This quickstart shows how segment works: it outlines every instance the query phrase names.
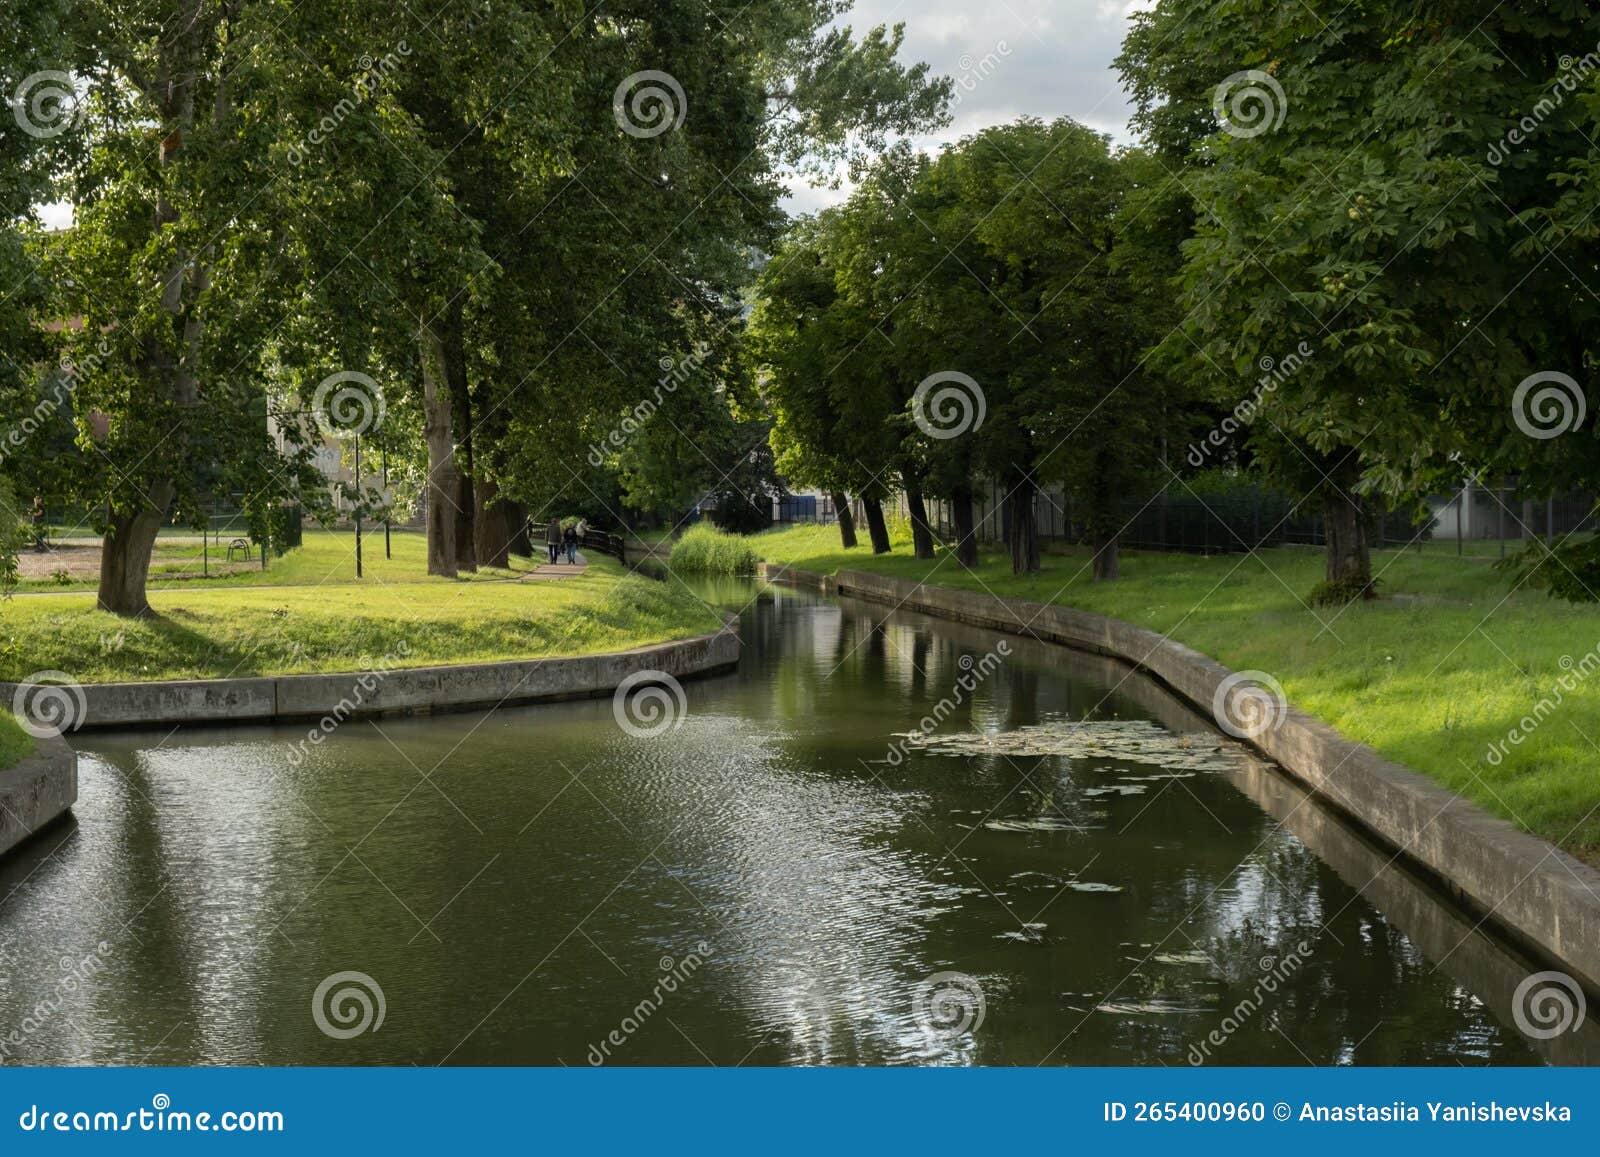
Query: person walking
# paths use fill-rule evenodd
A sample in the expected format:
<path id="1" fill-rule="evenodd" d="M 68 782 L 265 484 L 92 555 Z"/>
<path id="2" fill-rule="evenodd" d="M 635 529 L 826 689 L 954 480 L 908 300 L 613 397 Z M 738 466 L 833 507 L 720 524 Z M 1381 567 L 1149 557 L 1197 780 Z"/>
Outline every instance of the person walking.
<path id="1" fill-rule="evenodd" d="M 576 551 L 578 540 L 578 533 L 575 524 L 568 526 L 564 532 L 564 541 L 568 565 L 576 565 Z"/>
<path id="2" fill-rule="evenodd" d="M 550 564 L 558 564 L 563 540 L 560 518 L 552 518 L 547 525 L 546 538 Z"/>

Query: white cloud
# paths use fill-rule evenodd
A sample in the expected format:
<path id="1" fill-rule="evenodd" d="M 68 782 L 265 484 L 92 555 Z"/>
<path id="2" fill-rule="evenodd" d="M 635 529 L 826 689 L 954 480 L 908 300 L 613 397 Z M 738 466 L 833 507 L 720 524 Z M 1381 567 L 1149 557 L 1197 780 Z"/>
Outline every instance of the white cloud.
<path id="1" fill-rule="evenodd" d="M 936 135 L 914 141 L 919 148 L 934 149 L 989 126 L 1031 115 L 1045 120 L 1067 115 L 1127 143 L 1129 109 L 1120 80 L 1112 68 L 1132 12 L 1152 7 L 1154 0 L 860 0 L 843 21 L 859 31 L 880 24 L 906 23 L 902 60 L 927 62 L 933 71 L 957 79 L 960 97 L 951 126 Z M 792 180 L 786 207 L 796 214 L 840 201 L 849 190 L 816 190 Z"/>

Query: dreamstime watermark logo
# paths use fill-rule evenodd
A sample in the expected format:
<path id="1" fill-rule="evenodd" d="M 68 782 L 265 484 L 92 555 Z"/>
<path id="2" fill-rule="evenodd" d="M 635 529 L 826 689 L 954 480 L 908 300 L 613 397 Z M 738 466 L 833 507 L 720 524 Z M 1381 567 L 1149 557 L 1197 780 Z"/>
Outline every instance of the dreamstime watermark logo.
<path id="1" fill-rule="evenodd" d="M 637 738 L 653 737 L 681 727 L 687 712 L 686 694 L 680 682 L 673 676 L 663 671 L 648 669 L 628 675 L 617 687 L 613 697 L 613 713 L 617 723 L 624 732 Z"/>
<path id="2" fill-rule="evenodd" d="M 1600 45 L 1597 49 L 1576 60 L 1571 56 L 1562 56 L 1559 61 L 1559 74 L 1550 86 L 1549 95 L 1538 100 L 1500 140 L 1490 145 L 1486 158 L 1489 164 L 1497 167 L 1507 160 L 1517 147 L 1527 142 L 1556 110 L 1565 106 L 1568 97 L 1586 86 L 1590 78 L 1600 67 Z"/>
<path id="3" fill-rule="evenodd" d="M 1213 1029 L 1199 1042 L 1191 1045 L 1188 1052 L 1188 1060 L 1191 1066 L 1198 1066 L 1210 1058 L 1213 1050 L 1219 1048 L 1260 1010 L 1268 997 L 1276 993 L 1281 985 L 1300 969 L 1313 950 L 1303 939 L 1281 958 L 1264 956 L 1257 963 L 1261 974 L 1247 994 L 1226 1014 L 1218 1027 Z"/>
<path id="4" fill-rule="evenodd" d="M 622 1047 L 663 1005 L 667 996 L 676 992 L 680 984 L 686 983 L 712 953 L 710 946 L 703 940 L 692 950 L 676 961 L 671 955 L 663 955 L 658 962 L 660 974 L 650 994 L 637 1003 L 621 1021 L 617 1028 L 611 1030 L 600 1043 L 590 1045 L 587 1054 L 588 1063 L 595 1068 L 602 1065 L 611 1057 L 612 1049 Z"/>
<path id="5" fill-rule="evenodd" d="M 980 1029 L 986 1016 L 986 1000 L 982 987 L 974 977 L 964 973 L 949 971 L 933 974 L 918 983 L 914 993 L 913 1014 L 916 1021 L 928 1034 L 942 1040 L 952 1040 Z"/>
<path id="6" fill-rule="evenodd" d="M 304 762 L 309 748 L 317 747 L 327 740 L 342 723 L 357 713 L 382 684 L 387 676 L 409 653 L 409 644 L 403 640 L 396 644 L 394 649 L 353 677 L 350 691 L 306 733 L 306 738 L 296 741 L 289 746 L 287 757 L 290 766 L 297 767 Z"/>
<path id="7" fill-rule="evenodd" d="M 1586 395 L 1581 385 L 1569 375 L 1556 371 L 1541 371 L 1525 378 L 1517 387 L 1512 397 L 1512 414 L 1514 423 L 1523 434 L 1538 440 L 1548 440 L 1578 429 L 1586 418 L 1587 408 Z"/>
<path id="8" fill-rule="evenodd" d="M 348 1040 L 369 1031 L 376 1033 L 382 1026 L 386 1013 L 386 1001 L 382 988 L 374 978 L 364 972 L 349 970 L 328 975 L 317 987 L 311 999 L 312 1018 L 319 1030 L 329 1037 L 338 1040 Z"/>
<path id="9" fill-rule="evenodd" d="M 627 135 L 640 139 L 649 139 L 677 129 L 683 124 L 687 113 L 687 98 L 682 86 L 671 74 L 657 70 L 644 70 L 630 75 L 619 84 L 613 95 L 613 114 L 618 125 Z"/>
<path id="10" fill-rule="evenodd" d="M 1568 1032 L 1577 1032 L 1586 1018 L 1586 997 L 1580 985 L 1569 975 L 1555 971 L 1542 971 L 1528 976 L 1517 987 L 1513 995 L 1513 1019 L 1518 1029 L 1532 1039 L 1549 1040 Z"/>
<path id="11" fill-rule="evenodd" d="M 1215 450 L 1227 445 L 1230 437 L 1240 429 L 1252 423 L 1267 397 L 1276 392 L 1279 387 L 1300 371 L 1313 356 L 1314 351 L 1309 343 L 1302 341 L 1295 350 L 1283 358 L 1276 360 L 1269 356 L 1262 357 L 1258 364 L 1262 372 L 1251 395 L 1241 400 L 1230 413 L 1198 443 L 1189 445 L 1187 457 L 1189 464 L 1197 468 L 1203 466 Z"/>
<path id="12" fill-rule="evenodd" d="M 958 62 L 960 73 L 954 80 L 954 91 L 951 103 L 952 108 L 959 106 L 966 96 L 976 91 L 982 82 L 998 71 L 1001 61 L 1010 57 L 1012 52 L 1006 40 L 998 40 L 994 50 L 975 60 L 971 54 L 962 54 Z"/>
<path id="13" fill-rule="evenodd" d="M 40 139 L 48 139 L 64 134 L 76 126 L 86 112 L 86 105 L 78 98 L 70 73 L 58 70 L 45 70 L 32 74 L 21 81 L 9 101 L 16 124 L 28 135 Z"/>
<path id="14" fill-rule="evenodd" d="M 105 958 L 110 953 L 110 945 L 105 941 L 99 941 L 94 951 L 79 959 L 63 954 L 59 960 L 60 976 L 48 994 L 22 1013 L 22 1018 L 0 1042 L 0 1060 L 13 1059 L 26 1040 L 41 1031 L 60 1010 L 68 997 L 75 993 L 104 968 Z M 15 958 L 7 959 L 7 954 L 0 954 L 0 961 L 7 965 L 6 971 L 9 975 L 16 965 Z"/>
<path id="15" fill-rule="evenodd" d="M 588 462 L 597 469 L 603 465 L 608 451 L 622 449 L 628 441 L 659 409 L 666 395 L 674 394 L 682 384 L 697 372 L 711 354 L 711 346 L 700 341 L 687 356 L 681 359 L 662 357 L 658 364 L 662 374 L 654 390 L 654 399 L 646 398 L 636 405 L 606 437 L 591 444 L 588 455 Z"/>
<path id="16" fill-rule="evenodd" d="M 955 681 L 950 693 L 938 701 L 930 712 L 920 720 L 916 730 L 891 742 L 888 749 L 886 760 L 890 766 L 898 767 L 904 760 L 909 747 L 926 739 L 975 692 L 982 682 L 992 675 L 1012 653 L 1009 642 L 1001 639 L 994 648 L 976 660 L 969 654 L 963 654 L 956 662 L 962 673 Z"/>
<path id="17" fill-rule="evenodd" d="M 360 435 L 379 428 L 386 414 L 386 402 L 380 386 L 371 376 L 359 371 L 346 370 L 331 374 L 320 382 L 313 395 L 312 409 L 324 432 L 334 435 Z"/>
<path id="18" fill-rule="evenodd" d="M 1213 94 L 1213 111 L 1227 134 L 1242 138 L 1254 137 L 1281 127 L 1287 115 L 1287 101 L 1283 88 L 1274 76 L 1261 70 L 1245 70 L 1230 75 L 1218 85 Z"/>
<path id="19" fill-rule="evenodd" d="M 383 81 L 398 69 L 401 58 L 410 56 L 412 51 L 404 39 L 397 42 L 396 49 L 378 58 L 367 55 L 360 56 L 358 63 L 361 72 L 353 84 L 354 95 L 342 97 L 335 105 L 331 112 L 321 118 L 316 125 L 290 147 L 288 157 L 290 164 L 296 166 L 304 162 L 313 148 L 325 142 L 344 120 L 359 107 L 371 99 Z"/>
<path id="20" fill-rule="evenodd" d="M 937 440 L 947 440 L 980 429 L 986 416 L 986 397 L 980 385 L 969 375 L 956 371 L 940 371 L 926 377 L 915 390 L 911 400 L 912 413 L 915 423 L 924 434 Z"/>
<path id="21" fill-rule="evenodd" d="M 1287 699 L 1281 684 L 1270 674 L 1256 669 L 1229 674 L 1219 685 L 1214 695 L 1212 707 L 1214 720 L 1223 731 L 1237 738 L 1254 739 L 1280 726 L 1287 714 Z"/>
<path id="22" fill-rule="evenodd" d="M 12 713 L 26 732 L 36 738 L 52 738 L 79 728 L 87 716 L 86 692 L 82 684 L 65 672 L 53 669 L 32 673 L 16 686 L 12 700 Z"/>
<path id="23" fill-rule="evenodd" d="M 1509 729 L 1505 737 L 1490 744 L 1485 756 L 1486 761 L 1492 766 L 1499 766 L 1510 752 L 1508 748 L 1519 746 L 1551 715 L 1563 705 L 1567 694 L 1574 692 L 1600 668 L 1600 643 L 1576 661 L 1570 654 L 1561 656 L 1558 662 L 1564 673 L 1555 681 L 1550 691 L 1535 704 L 1530 714 L 1524 716 L 1516 725 Z"/>

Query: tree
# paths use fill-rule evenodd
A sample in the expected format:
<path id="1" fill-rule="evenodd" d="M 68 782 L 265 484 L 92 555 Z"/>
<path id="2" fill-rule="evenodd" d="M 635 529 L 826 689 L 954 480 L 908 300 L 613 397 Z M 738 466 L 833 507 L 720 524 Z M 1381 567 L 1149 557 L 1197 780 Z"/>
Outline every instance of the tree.
<path id="1" fill-rule="evenodd" d="M 1575 42 L 1593 43 L 1597 26 L 1590 7 L 1567 0 L 1514 8 L 1477 0 L 1428 5 L 1399 1 L 1349 6 L 1326 21 L 1302 8 L 1208 0 L 1180 5 L 1167 0 L 1137 15 L 1118 64 L 1134 95 L 1137 125 L 1195 196 L 1196 234 L 1184 247 L 1185 322 L 1168 346 L 1211 379 L 1253 379 L 1257 368 L 1304 348 L 1313 351 L 1263 399 L 1253 430 L 1264 467 L 1281 479 L 1307 466 L 1315 471 L 1329 534 L 1324 594 L 1335 599 L 1372 594 L 1364 512 L 1369 494 L 1404 498 L 1496 456 L 1510 427 L 1513 390 L 1529 373 L 1563 355 L 1570 319 L 1552 320 L 1548 302 L 1573 300 L 1572 276 L 1560 263 L 1508 258 L 1527 232 L 1516 220 L 1521 210 L 1547 202 L 1547 175 L 1537 164 L 1496 164 L 1491 146 Z M 1571 143 L 1556 130 L 1549 147 Z"/>

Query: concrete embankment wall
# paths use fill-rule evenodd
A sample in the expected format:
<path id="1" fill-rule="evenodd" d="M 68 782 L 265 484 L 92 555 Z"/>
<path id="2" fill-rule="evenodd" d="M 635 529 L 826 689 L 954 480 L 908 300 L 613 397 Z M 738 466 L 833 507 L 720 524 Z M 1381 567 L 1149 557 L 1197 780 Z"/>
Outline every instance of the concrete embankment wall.
<path id="1" fill-rule="evenodd" d="M 577 657 L 417 667 L 332 674 L 179 681 L 85 684 L 80 729 L 311 720 L 441 713 L 599 696 L 611 693 L 630 675 L 652 669 L 680 679 L 729 671 L 739 663 L 740 641 L 732 625 L 716 633 L 619 652 Z M 17 685 L 0 682 L 0 701 L 11 701 Z"/>
<path id="2" fill-rule="evenodd" d="M 1600 995 L 1600 872 L 1543 840 L 1520 831 L 1455 794 L 1290 706 L 1277 725 L 1251 740 L 1253 745 L 1331 804 L 1428 873 L 1470 907 L 1543 956 L 1556 960 L 1590 991 Z M 1019 599 L 1008 599 L 857 571 L 841 571 L 832 578 L 764 564 L 762 578 L 859 598 L 1116 657 L 1142 669 L 1208 716 L 1223 684 L 1234 672 L 1209 657 L 1147 629 L 1101 615 Z"/>
<path id="3" fill-rule="evenodd" d="M 33 753 L 10 768 L 0 772 L 0 856 L 9 851 L 68 811 L 76 801 L 78 793 L 77 755 L 63 739 L 51 737 L 36 739 Z"/>

